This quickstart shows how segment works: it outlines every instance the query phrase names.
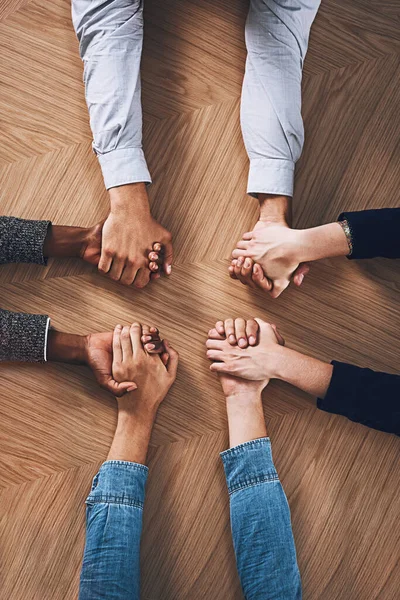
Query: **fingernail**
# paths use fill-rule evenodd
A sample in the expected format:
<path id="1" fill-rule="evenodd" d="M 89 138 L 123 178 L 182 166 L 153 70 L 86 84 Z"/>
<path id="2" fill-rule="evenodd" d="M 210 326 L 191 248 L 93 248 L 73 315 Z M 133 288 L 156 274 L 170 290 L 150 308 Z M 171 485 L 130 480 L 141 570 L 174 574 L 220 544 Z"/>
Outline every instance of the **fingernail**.
<path id="1" fill-rule="evenodd" d="M 172 266 L 171 265 L 167 265 L 166 270 L 167 274 L 170 275 L 172 270 Z"/>
<path id="2" fill-rule="evenodd" d="M 256 338 L 254 336 L 250 336 L 249 339 L 249 343 L 251 344 L 255 344 L 256 342 Z"/>
<path id="3" fill-rule="evenodd" d="M 244 265 L 247 269 L 248 268 L 251 266 L 251 262 L 249 258 L 246 258 L 245 263 L 244 261 Z"/>
<path id="4" fill-rule="evenodd" d="M 154 243 L 153 245 L 153 249 L 154 251 L 159 252 L 161 250 L 162 246 L 160 243 Z"/>
<path id="5" fill-rule="evenodd" d="M 147 344 L 146 346 L 147 350 L 151 350 L 155 349 L 155 345 L 153 344 Z"/>
<path id="6" fill-rule="evenodd" d="M 229 336 L 229 341 L 234 342 L 235 344 L 236 340 L 236 339 L 234 335 L 232 334 L 230 335 Z"/>
<path id="7" fill-rule="evenodd" d="M 244 338 L 240 338 L 238 342 L 239 347 L 243 348 L 246 347 L 247 343 L 245 339 Z"/>
<path id="8" fill-rule="evenodd" d="M 243 262 L 243 258 L 241 256 L 237 261 L 237 266 L 242 266 Z"/>
<path id="9" fill-rule="evenodd" d="M 304 279 L 304 274 L 301 274 L 299 278 L 299 285 L 301 285 Z"/>

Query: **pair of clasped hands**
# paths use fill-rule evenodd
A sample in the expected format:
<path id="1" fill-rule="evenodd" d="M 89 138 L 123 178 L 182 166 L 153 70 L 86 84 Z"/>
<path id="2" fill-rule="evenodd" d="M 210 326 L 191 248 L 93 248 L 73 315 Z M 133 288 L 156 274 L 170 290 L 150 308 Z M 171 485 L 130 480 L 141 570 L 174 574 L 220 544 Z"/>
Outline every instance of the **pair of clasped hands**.
<path id="1" fill-rule="evenodd" d="M 157 328 L 134 323 L 130 326 L 117 325 L 114 330 L 112 345 L 112 377 L 115 384 L 115 391 L 120 408 L 136 411 L 140 416 L 153 420 L 159 406 L 176 378 L 178 362 L 178 354 L 166 340 L 162 340 Z M 212 361 L 210 369 L 218 373 L 225 397 L 233 397 L 250 392 L 260 394 L 269 381 L 277 376 L 275 370 L 280 359 L 278 350 L 284 345 L 284 341 L 275 326 L 258 319 L 229 319 L 215 323 L 215 327 L 208 332 L 206 357 Z"/>

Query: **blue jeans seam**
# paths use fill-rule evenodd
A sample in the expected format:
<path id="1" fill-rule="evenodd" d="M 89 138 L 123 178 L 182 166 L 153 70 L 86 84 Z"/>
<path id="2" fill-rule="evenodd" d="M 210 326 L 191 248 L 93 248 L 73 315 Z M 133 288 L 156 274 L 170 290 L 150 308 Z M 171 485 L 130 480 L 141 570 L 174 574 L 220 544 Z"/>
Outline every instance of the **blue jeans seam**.
<path id="1" fill-rule="evenodd" d="M 278 475 L 273 475 L 275 476 L 268 476 L 264 478 L 248 483 L 240 485 L 234 488 L 229 489 L 229 495 L 233 495 L 236 492 L 265 483 L 277 481 L 279 481 L 279 479 Z"/>
<path id="2" fill-rule="evenodd" d="M 109 497 L 105 496 L 96 496 L 94 499 L 89 496 L 86 501 L 86 504 L 107 504 L 124 505 L 134 507 L 143 510 L 144 505 L 145 504 L 141 502 L 129 501 L 122 499 L 114 498 L 110 499 Z"/>

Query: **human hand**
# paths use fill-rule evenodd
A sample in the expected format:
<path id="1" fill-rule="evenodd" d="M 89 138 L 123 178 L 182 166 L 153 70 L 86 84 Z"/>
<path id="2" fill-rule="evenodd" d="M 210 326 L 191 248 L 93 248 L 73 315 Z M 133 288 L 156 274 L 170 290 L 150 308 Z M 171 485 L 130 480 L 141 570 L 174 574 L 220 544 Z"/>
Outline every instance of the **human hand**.
<path id="1" fill-rule="evenodd" d="M 237 345 L 241 348 L 245 348 L 249 345 L 253 346 L 257 344 L 259 325 L 255 319 L 250 319 L 246 320 L 242 318 L 237 318 L 235 319 L 227 319 L 224 321 L 218 321 L 215 326 L 215 328 L 209 331 L 209 337 L 218 340 L 226 338 L 230 345 L 235 346 Z"/>
<path id="2" fill-rule="evenodd" d="M 288 286 L 293 278 L 295 285 L 300 286 L 309 270 L 308 264 L 300 264 L 304 239 L 304 231 L 291 229 L 284 223 L 267 222 L 259 221 L 253 231 L 245 233 L 232 253 L 233 260 L 229 269 L 230 277 L 239 279 L 242 283 L 268 291 L 273 298 L 277 298 Z"/>
<path id="3" fill-rule="evenodd" d="M 178 362 L 178 353 L 164 340 L 165 351 L 168 355 L 168 361 L 163 361 L 160 356 L 149 354 L 143 346 L 142 339 L 143 334 L 142 327 L 139 323 L 133 323 L 130 327 L 117 325 L 113 335 L 113 356 L 112 371 L 114 379 L 120 382 L 128 380 L 135 381 L 137 388 L 123 398 L 120 409 L 122 405 L 129 411 L 144 413 L 148 415 L 155 415 L 159 405 L 166 395 L 176 378 Z"/>
<path id="4" fill-rule="evenodd" d="M 210 367 L 212 371 L 222 374 L 244 379 L 263 383 L 262 389 L 267 385 L 270 379 L 276 377 L 278 364 L 281 357 L 280 349 L 285 342 L 275 326 L 259 319 L 255 319 L 259 327 L 259 341 L 257 345 L 252 345 L 242 348 L 230 344 L 221 328 L 221 322 L 217 323 L 215 328 L 210 330 L 208 339 L 206 343 L 208 358 L 213 361 Z"/>
<path id="5" fill-rule="evenodd" d="M 137 288 L 142 288 L 149 283 L 151 277 L 158 277 L 159 264 L 161 258 L 164 273 L 171 274 L 172 254 L 171 234 L 151 216 L 145 184 L 133 184 L 110 189 L 111 211 L 103 226 L 101 256 L 98 267 L 101 272 L 108 274 L 110 278 L 126 285 L 134 284 Z"/>
<path id="6" fill-rule="evenodd" d="M 112 348 L 113 332 L 106 332 L 104 333 L 95 333 L 85 336 L 84 340 L 83 361 L 92 371 L 97 381 L 101 387 L 118 397 L 123 395 L 127 392 L 137 388 L 134 380 L 122 380 L 116 381 L 113 376 L 112 371 L 113 350 Z M 155 354 L 160 354 L 165 361 L 166 352 L 163 342 L 159 339 L 158 329 L 154 333 L 155 328 L 146 328 L 149 340 L 155 347 L 150 351 Z M 69 362 L 66 353 L 71 350 L 64 349 L 64 354 L 57 359 Z"/>

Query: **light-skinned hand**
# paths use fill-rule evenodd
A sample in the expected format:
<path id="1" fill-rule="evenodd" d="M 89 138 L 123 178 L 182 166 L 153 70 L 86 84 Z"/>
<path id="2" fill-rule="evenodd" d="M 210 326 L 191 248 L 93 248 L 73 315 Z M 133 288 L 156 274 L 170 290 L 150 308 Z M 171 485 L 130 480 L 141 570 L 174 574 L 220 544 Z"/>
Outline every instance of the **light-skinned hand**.
<path id="1" fill-rule="evenodd" d="M 112 373 L 113 355 L 113 331 L 109 332 L 88 334 L 85 338 L 84 351 L 84 361 L 91 370 L 100 386 L 117 397 L 121 397 L 130 390 L 135 389 L 136 384 L 134 380 L 130 379 L 126 380 L 120 379 L 116 381 Z M 153 344 L 154 348 L 150 350 L 151 353 L 160 355 L 163 361 L 168 361 L 168 356 L 164 344 L 160 339 L 157 329 L 145 326 L 150 345 Z"/>
<path id="2" fill-rule="evenodd" d="M 217 326 L 209 332 L 209 337 L 206 343 L 207 351 L 207 356 L 212 362 L 210 370 L 215 372 L 253 381 L 263 381 L 265 387 L 271 378 L 275 378 L 277 362 L 281 356 L 280 349 L 285 343 L 276 326 L 256 318 L 259 327 L 258 336 L 258 344 L 241 348 L 237 345 L 233 346 L 229 343 L 224 334 L 220 334 L 221 328 L 217 331 Z"/>
<path id="3" fill-rule="evenodd" d="M 159 405 L 166 395 L 176 378 L 178 362 L 178 353 L 164 340 L 165 349 L 169 359 L 165 364 L 158 354 L 149 354 L 145 349 L 141 339 L 143 335 L 142 326 L 138 323 L 134 323 L 130 326 L 117 325 L 114 331 L 113 340 L 113 358 L 112 371 L 114 378 L 117 382 L 128 381 L 134 381 L 137 387 L 122 399 L 125 408 L 137 412 L 149 414 L 155 414 Z"/>
<path id="4" fill-rule="evenodd" d="M 253 231 L 245 233 L 232 253 L 232 262 L 229 268 L 230 276 L 253 288 L 257 287 L 269 293 L 273 298 L 277 298 L 289 285 L 292 279 L 296 286 L 300 286 L 309 270 L 308 264 L 300 264 L 299 255 L 302 241 L 301 230 L 293 230 L 284 223 L 267 222 L 259 221 Z"/>

